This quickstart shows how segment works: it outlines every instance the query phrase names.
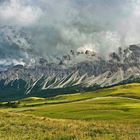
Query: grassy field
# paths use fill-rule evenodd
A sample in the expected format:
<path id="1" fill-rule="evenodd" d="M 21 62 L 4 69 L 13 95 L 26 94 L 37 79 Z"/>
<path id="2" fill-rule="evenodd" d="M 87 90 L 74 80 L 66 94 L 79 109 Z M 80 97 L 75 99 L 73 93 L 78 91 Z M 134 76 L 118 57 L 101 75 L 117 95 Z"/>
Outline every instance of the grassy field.
<path id="1" fill-rule="evenodd" d="M 5 105 L 8 103 L 2 103 L 0 111 L 0 140 L 20 140 L 24 139 L 35 140 L 139 140 L 140 138 L 140 84 L 127 84 L 129 85 L 124 85 L 107 88 L 92 92 L 84 93 L 71 94 L 67 95 L 62 95 L 46 99 L 42 98 L 33 97 L 20 100 L 19 106 L 15 108 L 10 108 Z"/>
<path id="2" fill-rule="evenodd" d="M 129 121 L 123 120 L 118 121 L 108 120 L 107 121 L 101 120 L 91 120 L 87 121 L 81 120 L 73 120 L 51 119 L 44 117 L 36 117 L 32 115 L 19 114 L 15 113 L 11 113 L 0 111 L 0 140 L 139 140 L 140 138 L 140 121 L 133 120 Z"/>

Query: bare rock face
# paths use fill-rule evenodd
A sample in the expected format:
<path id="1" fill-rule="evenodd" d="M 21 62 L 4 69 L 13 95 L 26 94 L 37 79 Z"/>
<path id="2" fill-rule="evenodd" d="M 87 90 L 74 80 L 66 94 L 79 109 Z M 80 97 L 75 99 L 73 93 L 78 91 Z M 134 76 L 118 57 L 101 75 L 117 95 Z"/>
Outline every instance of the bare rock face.
<path id="1" fill-rule="evenodd" d="M 39 59 L 39 63 L 41 66 L 45 66 L 49 63 L 48 62 L 46 59 L 42 58 Z"/>

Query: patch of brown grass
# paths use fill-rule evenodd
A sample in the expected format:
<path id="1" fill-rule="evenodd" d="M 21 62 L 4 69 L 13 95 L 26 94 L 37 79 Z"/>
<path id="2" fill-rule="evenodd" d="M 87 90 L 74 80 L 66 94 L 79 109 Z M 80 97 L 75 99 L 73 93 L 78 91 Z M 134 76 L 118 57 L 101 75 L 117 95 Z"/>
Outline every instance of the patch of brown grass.
<path id="1" fill-rule="evenodd" d="M 122 122 L 118 121 L 119 122 L 113 121 L 96 121 L 92 120 L 88 121 L 72 120 L 51 119 L 43 117 L 37 117 L 30 115 L 11 113 L 1 111 L 0 114 L 0 140 L 139 140 L 140 138 L 140 121 L 138 120 L 132 121 L 127 122 L 127 120 Z"/>

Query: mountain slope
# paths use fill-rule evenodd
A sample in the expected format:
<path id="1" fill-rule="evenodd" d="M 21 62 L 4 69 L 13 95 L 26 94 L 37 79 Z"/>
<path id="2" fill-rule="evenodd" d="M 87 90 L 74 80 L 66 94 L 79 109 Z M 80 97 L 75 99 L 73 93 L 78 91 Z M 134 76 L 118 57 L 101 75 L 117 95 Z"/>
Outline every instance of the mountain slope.
<path id="1" fill-rule="evenodd" d="M 25 65 L 20 64 L 7 66 L 7 69 L 1 70 L 0 75 L 0 94 L 1 100 L 5 100 L 21 98 L 24 97 L 37 95 L 35 96 L 45 97 L 52 96 L 60 94 L 69 93 L 81 92 L 93 90 L 100 88 L 111 86 L 118 84 L 128 83 L 135 82 L 139 82 L 140 74 L 140 45 L 131 45 L 124 49 L 118 47 L 118 51 L 110 54 L 106 59 L 101 57 L 96 53 L 88 50 L 84 51 L 77 51 L 71 50 L 69 54 L 62 56 L 62 58 L 58 58 L 56 63 L 51 63 L 45 59 L 41 58 L 33 65 Z M 22 48 L 20 44 L 18 48 Z"/>

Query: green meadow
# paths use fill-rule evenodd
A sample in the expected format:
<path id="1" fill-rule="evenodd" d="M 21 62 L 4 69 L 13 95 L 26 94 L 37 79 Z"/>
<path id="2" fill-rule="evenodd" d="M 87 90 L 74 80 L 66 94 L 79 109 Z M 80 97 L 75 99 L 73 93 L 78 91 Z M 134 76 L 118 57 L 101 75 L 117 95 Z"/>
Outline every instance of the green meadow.
<path id="1" fill-rule="evenodd" d="M 60 95 L 55 97 L 45 98 L 30 97 L 19 101 L 14 101 L 14 104 L 18 102 L 17 106 L 11 106 L 7 103 L 1 103 L 0 114 L 0 140 L 22 140 L 26 139 L 31 140 L 139 140 L 140 138 L 140 84 L 135 83 L 131 84 L 116 86 L 110 88 L 106 88 L 91 92 L 74 94 Z"/>

